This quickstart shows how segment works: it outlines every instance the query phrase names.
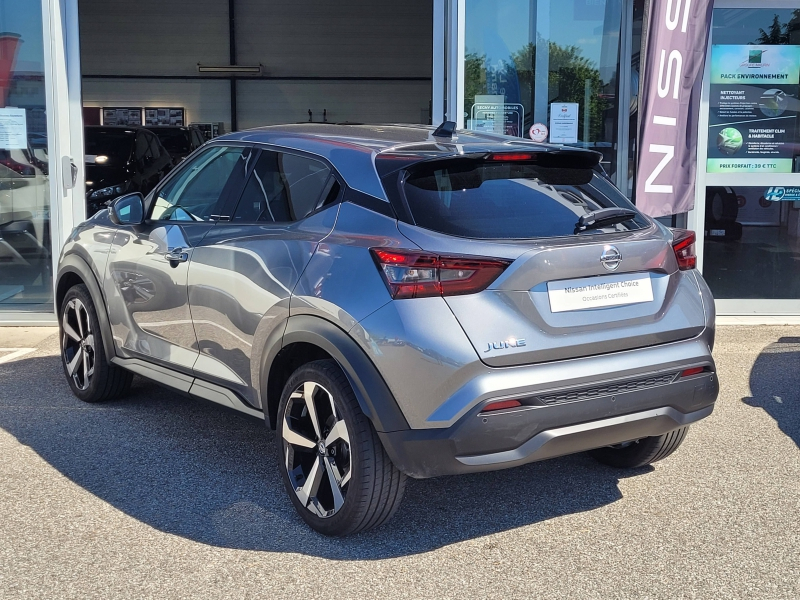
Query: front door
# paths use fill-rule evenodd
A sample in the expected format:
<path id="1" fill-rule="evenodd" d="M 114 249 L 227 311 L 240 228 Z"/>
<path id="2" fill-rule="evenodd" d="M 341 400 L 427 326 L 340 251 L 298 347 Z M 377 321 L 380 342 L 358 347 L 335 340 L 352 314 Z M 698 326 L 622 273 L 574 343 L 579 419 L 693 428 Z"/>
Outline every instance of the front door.
<path id="1" fill-rule="evenodd" d="M 719 0 L 715 3 L 711 42 L 705 78 L 699 140 L 698 197 L 690 222 L 697 231 L 702 271 L 717 300 L 717 310 L 722 314 L 800 314 L 800 3 L 780 0 Z"/>
<path id="2" fill-rule="evenodd" d="M 319 243 L 333 229 L 337 212 L 336 200 L 341 188 L 329 165 L 314 157 L 265 149 L 261 151 L 240 198 L 233 198 L 222 212 L 227 220 L 221 220 L 195 252 L 189 270 L 189 297 L 200 353 L 195 368 L 196 377 L 233 388 L 255 406 L 259 405 L 258 383 L 261 352 L 270 336 L 279 334 L 289 312 L 290 297 Z"/>
<path id="3" fill-rule="evenodd" d="M 198 356 L 197 343 L 188 302 L 187 276 L 193 254 L 214 225 L 216 216 L 229 195 L 240 192 L 250 150 L 244 147 L 212 146 L 176 171 L 148 200 L 149 217 L 142 225 L 122 227 L 116 232 L 104 285 L 117 354 L 124 357 L 142 357 L 190 373 Z"/>

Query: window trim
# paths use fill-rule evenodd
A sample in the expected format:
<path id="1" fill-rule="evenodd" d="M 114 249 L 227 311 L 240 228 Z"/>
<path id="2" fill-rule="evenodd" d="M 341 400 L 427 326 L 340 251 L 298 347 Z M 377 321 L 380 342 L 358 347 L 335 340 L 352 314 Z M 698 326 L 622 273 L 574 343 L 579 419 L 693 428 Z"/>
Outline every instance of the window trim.
<path id="1" fill-rule="evenodd" d="M 231 198 L 228 205 L 224 209 L 222 213 L 227 218 L 226 222 L 240 226 L 248 225 L 253 226 L 283 228 L 297 223 L 301 223 L 312 216 L 331 206 L 341 204 L 346 186 L 342 177 L 331 163 L 323 157 L 314 153 L 299 151 L 269 144 L 256 143 L 251 146 L 259 152 L 250 173 L 236 198 Z M 336 198 L 328 204 L 323 204 L 324 200 L 321 192 L 315 208 L 301 219 L 295 220 L 274 222 L 262 221 L 233 221 L 235 213 L 241 203 L 244 192 L 253 176 L 254 169 L 263 151 L 269 151 L 297 156 L 322 163 L 329 168 L 330 174 L 324 189 L 328 188 L 331 177 L 339 184 L 339 191 Z"/>

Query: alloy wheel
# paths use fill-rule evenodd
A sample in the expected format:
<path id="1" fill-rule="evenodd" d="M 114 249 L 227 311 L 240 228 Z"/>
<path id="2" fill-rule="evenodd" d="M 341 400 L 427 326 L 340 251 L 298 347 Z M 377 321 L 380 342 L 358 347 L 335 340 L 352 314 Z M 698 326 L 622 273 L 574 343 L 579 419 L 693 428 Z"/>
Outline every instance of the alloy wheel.
<path id="1" fill-rule="evenodd" d="M 352 471 L 349 434 L 344 420 L 337 411 L 333 396 L 322 386 L 314 382 L 304 382 L 290 395 L 282 419 L 281 434 L 284 447 L 285 465 L 290 481 L 300 503 L 313 514 L 321 518 L 331 517 L 339 511 L 344 503 Z"/>
<path id="2" fill-rule="evenodd" d="M 62 317 L 62 353 L 68 374 L 72 379 L 76 388 L 82 391 L 88 389 L 95 369 L 95 344 L 94 337 L 91 327 L 91 321 L 86 307 L 80 299 L 72 298 L 65 306 Z"/>

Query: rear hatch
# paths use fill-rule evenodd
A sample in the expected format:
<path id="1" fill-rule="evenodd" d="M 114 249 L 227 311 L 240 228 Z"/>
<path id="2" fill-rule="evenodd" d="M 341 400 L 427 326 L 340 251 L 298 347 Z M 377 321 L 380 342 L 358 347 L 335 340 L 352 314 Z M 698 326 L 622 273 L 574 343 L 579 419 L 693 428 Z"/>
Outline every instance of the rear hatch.
<path id="1" fill-rule="evenodd" d="M 700 334 L 705 326 L 705 315 L 697 283 L 689 271 L 679 269 L 670 233 L 635 211 L 633 205 L 597 171 L 589 168 L 585 152 L 561 152 L 562 157 L 501 153 L 422 161 L 407 168 L 396 183 L 408 217 L 397 224 L 401 233 L 424 251 L 441 257 L 464 255 L 503 259 L 510 264 L 486 289 L 472 293 L 462 290 L 456 295 L 442 294 L 484 363 L 493 366 L 508 366 L 566 359 L 621 351 L 692 338 Z"/>

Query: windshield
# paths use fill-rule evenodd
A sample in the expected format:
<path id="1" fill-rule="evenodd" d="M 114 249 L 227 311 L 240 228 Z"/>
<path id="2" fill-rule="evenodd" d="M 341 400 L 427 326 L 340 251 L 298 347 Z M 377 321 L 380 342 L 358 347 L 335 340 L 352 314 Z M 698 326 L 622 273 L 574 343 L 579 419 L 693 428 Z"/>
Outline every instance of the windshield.
<path id="1" fill-rule="evenodd" d="M 127 162 L 132 153 L 135 137 L 135 132 L 131 130 L 85 129 L 85 153 L 87 157 L 87 162 L 91 164 L 103 165 L 114 164 L 119 165 Z"/>
<path id="2" fill-rule="evenodd" d="M 633 205 L 601 175 L 589 169 L 543 167 L 535 164 L 514 162 L 491 162 L 467 158 L 423 163 L 411 167 L 403 184 L 403 190 L 414 222 L 424 228 L 455 236 L 484 239 L 523 239 L 568 236 L 576 234 L 576 224 L 581 216 L 600 209 L 615 207 L 634 209 Z M 586 231 L 583 235 L 633 230 L 648 227 L 648 222 L 638 213 L 634 219 Z"/>
<path id="3" fill-rule="evenodd" d="M 191 150 L 190 138 L 188 130 L 174 129 L 162 129 L 155 128 L 150 131 L 153 131 L 159 139 L 166 150 L 171 154 L 188 154 Z"/>

